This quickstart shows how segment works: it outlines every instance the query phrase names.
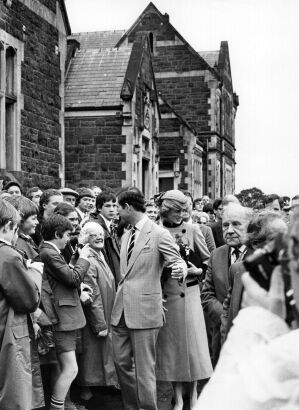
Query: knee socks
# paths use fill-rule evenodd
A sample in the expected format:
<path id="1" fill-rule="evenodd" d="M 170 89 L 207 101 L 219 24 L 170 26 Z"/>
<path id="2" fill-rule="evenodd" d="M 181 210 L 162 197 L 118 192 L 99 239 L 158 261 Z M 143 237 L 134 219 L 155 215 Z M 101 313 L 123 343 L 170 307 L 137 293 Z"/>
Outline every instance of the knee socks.
<path id="1" fill-rule="evenodd" d="M 50 404 L 50 410 L 64 410 L 64 399 L 63 401 L 61 400 L 56 399 L 52 394 Z"/>

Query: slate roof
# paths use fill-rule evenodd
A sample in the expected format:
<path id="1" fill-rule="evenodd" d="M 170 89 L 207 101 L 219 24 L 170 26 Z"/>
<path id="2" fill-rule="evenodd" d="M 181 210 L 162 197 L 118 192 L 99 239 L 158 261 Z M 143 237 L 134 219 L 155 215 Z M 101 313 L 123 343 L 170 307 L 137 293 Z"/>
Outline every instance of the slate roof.
<path id="1" fill-rule="evenodd" d="M 199 51 L 198 54 L 213 68 L 218 65 L 219 55 L 219 51 Z"/>
<path id="2" fill-rule="evenodd" d="M 104 31 L 90 32 L 74 33 L 67 38 L 69 39 L 73 39 L 77 40 L 80 44 L 80 49 L 96 49 L 113 48 L 123 35 L 127 31 L 123 30 L 115 30 L 113 31 Z"/>
<path id="3" fill-rule="evenodd" d="M 90 108 L 111 107 L 120 106 L 122 101 L 120 95 L 126 72 L 132 49 L 132 46 L 102 50 L 98 49 L 86 49 L 78 50 L 72 61 L 67 77 L 65 91 L 65 105 L 66 109 L 75 108 Z"/>

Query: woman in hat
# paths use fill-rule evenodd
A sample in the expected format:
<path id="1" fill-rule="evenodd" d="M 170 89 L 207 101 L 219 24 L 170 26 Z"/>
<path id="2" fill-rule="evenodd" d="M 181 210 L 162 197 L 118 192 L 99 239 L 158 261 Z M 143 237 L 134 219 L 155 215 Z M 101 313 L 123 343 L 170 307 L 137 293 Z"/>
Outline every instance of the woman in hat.
<path id="1" fill-rule="evenodd" d="M 183 222 L 183 217 L 188 207 L 188 199 L 181 191 L 171 190 L 161 195 L 157 202 L 159 206 L 162 224 L 172 235 L 179 246 L 181 253 L 188 265 L 188 274 L 185 282 L 169 280 L 169 274 L 165 268 L 162 275 L 163 297 L 165 301 L 165 323 L 158 335 L 156 368 L 157 374 L 157 380 L 172 382 L 174 387 L 175 395 L 175 410 L 183 410 L 182 382 L 190 382 L 190 404 L 191 410 L 197 401 L 197 381 L 211 377 L 212 367 L 209 352 L 205 324 L 200 296 L 199 279 L 205 270 L 209 256 L 209 252 L 202 234 L 197 226 Z"/>

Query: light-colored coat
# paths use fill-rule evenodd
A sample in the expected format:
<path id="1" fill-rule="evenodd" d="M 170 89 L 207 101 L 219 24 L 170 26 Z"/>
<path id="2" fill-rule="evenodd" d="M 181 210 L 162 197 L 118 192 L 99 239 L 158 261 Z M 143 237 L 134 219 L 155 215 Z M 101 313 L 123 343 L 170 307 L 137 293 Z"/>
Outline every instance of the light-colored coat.
<path id="1" fill-rule="evenodd" d="M 160 279 L 164 265 L 170 266 L 176 263 L 183 263 L 176 244 L 168 231 L 148 219 L 142 228 L 138 237 L 128 264 L 127 263 L 127 249 L 130 232 L 126 232 L 123 237 L 120 255 L 121 265 L 121 277 L 112 313 L 111 325 L 117 326 L 124 311 L 125 318 L 127 327 L 131 329 L 144 329 L 157 328 L 163 326 L 162 293 Z"/>

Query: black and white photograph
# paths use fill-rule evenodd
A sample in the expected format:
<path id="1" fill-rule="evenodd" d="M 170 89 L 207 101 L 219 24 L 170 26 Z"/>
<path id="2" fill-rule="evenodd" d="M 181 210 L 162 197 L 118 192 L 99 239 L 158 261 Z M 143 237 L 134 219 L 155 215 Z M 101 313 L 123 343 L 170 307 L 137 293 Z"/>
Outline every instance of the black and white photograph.
<path id="1" fill-rule="evenodd" d="M 297 410 L 299 406 L 299 184 L 299 110 L 299 0 L 109 0 L 0 0 L 0 410 Z"/>

